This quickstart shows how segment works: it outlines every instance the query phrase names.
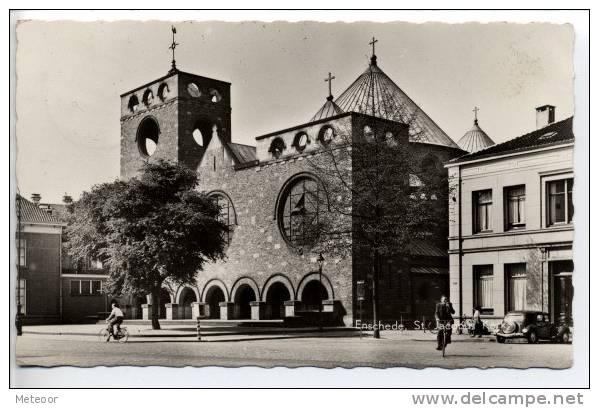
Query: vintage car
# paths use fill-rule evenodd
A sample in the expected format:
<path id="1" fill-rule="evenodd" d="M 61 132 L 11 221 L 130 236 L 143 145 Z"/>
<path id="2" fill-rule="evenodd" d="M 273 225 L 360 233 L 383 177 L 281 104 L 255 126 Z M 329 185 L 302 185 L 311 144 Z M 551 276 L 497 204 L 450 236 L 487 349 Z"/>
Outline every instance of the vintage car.
<path id="1" fill-rule="evenodd" d="M 524 338 L 530 343 L 536 343 L 540 340 L 546 340 L 562 342 L 571 342 L 571 332 L 569 327 L 562 325 L 558 327 L 552 323 L 548 313 L 537 311 L 510 311 L 505 316 L 496 334 L 497 343 L 504 343 L 507 339 L 520 338 Z"/>

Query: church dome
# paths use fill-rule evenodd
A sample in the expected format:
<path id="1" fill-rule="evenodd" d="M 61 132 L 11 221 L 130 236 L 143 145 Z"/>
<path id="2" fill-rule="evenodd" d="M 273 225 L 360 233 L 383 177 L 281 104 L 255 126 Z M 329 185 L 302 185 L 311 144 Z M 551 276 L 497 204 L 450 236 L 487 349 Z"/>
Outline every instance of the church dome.
<path id="1" fill-rule="evenodd" d="M 410 141 L 415 142 L 426 143 L 458 148 L 456 144 L 419 106 L 388 77 L 377 64 L 377 56 L 373 55 L 369 66 L 335 101 L 339 108 L 345 112 L 353 111 L 386 119 L 408 124 L 410 128 Z"/>
<path id="2" fill-rule="evenodd" d="M 309 121 L 312 122 L 322 119 L 328 118 L 334 116 L 344 113 L 344 111 L 333 101 L 333 97 L 329 96 L 324 104 Z"/>
<path id="3" fill-rule="evenodd" d="M 495 142 L 482 130 L 478 124 L 478 120 L 475 118 L 473 127 L 463 135 L 461 139 L 457 143 L 460 148 L 465 151 L 472 153 L 485 149 L 491 146 L 495 145 Z"/>

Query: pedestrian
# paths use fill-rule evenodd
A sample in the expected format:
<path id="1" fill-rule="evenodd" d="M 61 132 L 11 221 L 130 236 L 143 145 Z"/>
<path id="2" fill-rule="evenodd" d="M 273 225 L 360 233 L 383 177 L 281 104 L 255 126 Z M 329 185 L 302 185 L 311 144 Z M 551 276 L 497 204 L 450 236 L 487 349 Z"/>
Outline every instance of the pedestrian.
<path id="1" fill-rule="evenodd" d="M 483 329 L 483 323 L 481 317 L 481 310 L 480 306 L 476 306 L 473 310 L 473 321 L 474 327 L 473 332 L 471 336 L 472 337 L 478 336 L 480 338 L 482 337 Z"/>
<path id="2" fill-rule="evenodd" d="M 445 343 L 446 345 L 451 343 L 451 338 L 452 326 L 454 322 L 452 315 L 455 311 L 447 296 L 443 295 L 440 300 L 440 303 L 436 303 L 435 316 L 437 323 L 438 330 L 437 337 L 437 350 L 441 350 L 443 347 L 443 337 L 445 334 Z"/>

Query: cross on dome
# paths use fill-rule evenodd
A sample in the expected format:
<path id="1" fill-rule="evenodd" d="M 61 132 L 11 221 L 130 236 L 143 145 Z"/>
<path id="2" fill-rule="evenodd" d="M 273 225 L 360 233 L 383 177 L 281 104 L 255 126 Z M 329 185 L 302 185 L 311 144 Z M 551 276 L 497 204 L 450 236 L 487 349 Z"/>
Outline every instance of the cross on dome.
<path id="1" fill-rule="evenodd" d="M 332 100 L 333 99 L 332 92 L 332 80 L 337 78 L 334 76 L 332 76 L 332 75 L 329 71 L 328 78 L 325 78 L 324 82 L 328 82 L 328 88 L 329 94 L 327 98 L 328 100 Z"/>
<path id="2" fill-rule="evenodd" d="M 168 72 L 171 73 L 177 72 L 175 57 L 175 51 L 176 47 L 180 44 L 175 41 L 175 38 L 176 30 L 175 26 L 171 26 L 172 36 L 172 42 L 169 48 L 172 52 L 171 70 Z"/>

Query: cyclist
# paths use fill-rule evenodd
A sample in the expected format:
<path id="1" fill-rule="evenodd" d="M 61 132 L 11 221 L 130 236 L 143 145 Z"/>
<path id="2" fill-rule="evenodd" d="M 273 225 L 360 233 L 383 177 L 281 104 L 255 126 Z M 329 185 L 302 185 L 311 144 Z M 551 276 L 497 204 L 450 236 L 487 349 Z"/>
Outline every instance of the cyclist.
<path id="1" fill-rule="evenodd" d="M 120 330 L 120 325 L 123 321 L 124 317 L 123 313 L 119 307 L 117 301 L 113 300 L 111 303 L 112 310 L 106 321 L 108 323 L 108 327 L 109 333 L 113 334 L 113 338 L 117 339 L 117 335 Z M 106 339 L 107 343 L 110 339 L 110 334 Z M 116 326 L 116 331 L 115 329 Z"/>
<path id="2" fill-rule="evenodd" d="M 435 318 L 437 322 L 437 326 L 439 330 L 437 334 L 437 350 L 442 350 L 443 346 L 443 337 L 445 333 L 445 343 L 446 345 L 451 343 L 451 326 L 454 322 L 452 315 L 455 311 L 447 296 L 443 295 L 440 300 L 440 302 L 436 304 L 435 314 Z"/>

